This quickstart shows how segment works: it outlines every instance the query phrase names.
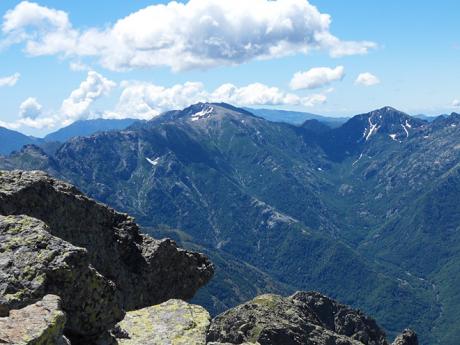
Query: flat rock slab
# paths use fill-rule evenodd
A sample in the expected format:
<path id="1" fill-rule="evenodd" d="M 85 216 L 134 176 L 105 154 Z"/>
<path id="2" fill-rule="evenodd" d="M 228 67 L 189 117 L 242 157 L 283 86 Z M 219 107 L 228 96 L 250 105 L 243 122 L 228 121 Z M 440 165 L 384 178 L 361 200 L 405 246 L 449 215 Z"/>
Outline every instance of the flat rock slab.
<path id="1" fill-rule="evenodd" d="M 128 312 L 123 320 L 117 326 L 117 331 L 118 337 L 123 337 L 117 339 L 119 345 L 206 345 L 206 333 L 210 324 L 210 316 L 208 312 L 200 306 L 189 304 L 181 300 L 170 300 L 159 305 L 154 306 L 135 311 Z"/>

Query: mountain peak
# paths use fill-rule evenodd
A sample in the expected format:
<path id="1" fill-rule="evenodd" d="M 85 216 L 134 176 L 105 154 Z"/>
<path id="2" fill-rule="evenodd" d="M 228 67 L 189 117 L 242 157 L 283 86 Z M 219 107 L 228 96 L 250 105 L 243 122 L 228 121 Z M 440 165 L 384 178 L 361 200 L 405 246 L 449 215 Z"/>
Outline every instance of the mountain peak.
<path id="1" fill-rule="evenodd" d="M 364 127 L 362 138 L 367 141 L 378 132 L 389 136 L 392 140 L 399 141 L 410 136 L 411 132 L 420 127 L 426 124 L 426 121 L 412 117 L 409 115 L 390 106 L 385 106 L 385 107 L 360 115 L 354 118 L 363 123 Z"/>
<path id="2" fill-rule="evenodd" d="M 237 117 L 242 116 L 255 116 L 247 110 L 240 108 L 236 107 L 226 103 L 219 103 L 201 102 L 190 106 L 180 111 L 180 117 L 188 118 L 190 121 L 194 122 L 213 118 L 217 118 L 217 119 L 229 116 Z"/>
<path id="3" fill-rule="evenodd" d="M 380 117 L 385 118 L 401 118 L 399 117 L 406 118 L 410 118 L 410 115 L 393 107 L 390 106 L 386 106 L 379 109 L 374 110 L 368 113 L 366 113 L 370 116 Z"/>
<path id="4" fill-rule="evenodd" d="M 376 110 L 376 111 L 381 112 L 387 113 L 390 112 L 396 112 L 405 114 L 405 113 L 393 107 L 389 106 L 385 106 L 381 108 Z"/>

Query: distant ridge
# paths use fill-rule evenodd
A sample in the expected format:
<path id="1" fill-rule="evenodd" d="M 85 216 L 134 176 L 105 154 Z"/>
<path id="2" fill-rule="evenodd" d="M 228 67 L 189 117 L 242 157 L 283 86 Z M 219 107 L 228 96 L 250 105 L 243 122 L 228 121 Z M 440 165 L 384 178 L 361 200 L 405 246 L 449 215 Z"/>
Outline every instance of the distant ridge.
<path id="1" fill-rule="evenodd" d="M 19 132 L 2 127 L 0 127 L 0 155 L 9 155 L 12 151 L 19 150 L 22 146 L 30 144 L 39 144 L 42 140 L 31 136 L 27 136 Z"/>
<path id="2" fill-rule="evenodd" d="M 270 121 L 277 122 L 283 122 L 292 124 L 296 125 L 300 125 L 309 120 L 317 120 L 327 125 L 332 128 L 337 127 L 346 122 L 350 118 L 344 117 L 329 117 L 310 113 L 306 112 L 292 111 L 271 109 L 266 109 L 244 108 L 246 110 L 256 115 L 264 118 Z"/>
<path id="3" fill-rule="evenodd" d="M 116 130 L 121 130 L 126 128 L 130 126 L 140 120 L 133 119 L 127 118 L 129 119 L 101 119 L 83 120 L 77 121 L 68 126 L 62 128 L 56 131 L 45 136 L 44 140 L 49 142 L 52 141 L 64 142 L 73 137 L 82 136 L 88 136 L 98 132 Z"/>

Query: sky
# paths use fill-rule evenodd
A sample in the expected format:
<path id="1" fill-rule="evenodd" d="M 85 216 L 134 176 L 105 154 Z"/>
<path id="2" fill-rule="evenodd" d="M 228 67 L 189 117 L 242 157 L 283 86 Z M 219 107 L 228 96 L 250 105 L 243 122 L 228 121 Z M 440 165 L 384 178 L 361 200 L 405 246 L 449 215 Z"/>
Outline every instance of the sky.
<path id="1" fill-rule="evenodd" d="M 96 118 L 134 118 L 149 119 L 171 109 L 179 109 L 200 101 L 227 102 L 239 106 L 293 110 L 338 117 L 355 115 L 388 105 L 411 114 L 436 115 L 460 110 L 460 30 L 458 26 L 459 0 L 422 1 L 312 0 L 196 0 L 178 2 L 135 0 L 62 1 L 54 0 L 24 1 L 0 0 L 0 125 L 32 135 L 41 136 L 77 120 Z"/>

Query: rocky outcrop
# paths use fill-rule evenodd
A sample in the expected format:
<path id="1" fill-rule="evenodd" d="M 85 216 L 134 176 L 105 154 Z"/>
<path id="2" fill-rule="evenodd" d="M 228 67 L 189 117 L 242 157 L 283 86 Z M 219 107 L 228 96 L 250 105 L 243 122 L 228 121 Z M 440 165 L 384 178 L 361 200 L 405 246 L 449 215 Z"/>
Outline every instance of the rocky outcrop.
<path id="1" fill-rule="evenodd" d="M 8 317 L 13 310 L 27 307 L 50 294 L 61 296 L 63 310 L 68 316 L 64 332 L 74 344 L 91 344 L 107 338 L 107 333 L 117 322 L 122 320 L 126 310 L 133 310 L 167 301 L 171 298 L 189 299 L 203 285 L 210 279 L 213 273 L 213 266 L 204 255 L 179 249 L 172 240 L 156 240 L 140 233 L 138 227 L 132 218 L 117 212 L 86 197 L 72 186 L 49 177 L 43 172 L 0 172 L 0 316 Z"/>
<path id="2" fill-rule="evenodd" d="M 318 345 L 322 344 L 335 345 L 387 345 L 384 333 L 373 320 L 362 313 L 340 304 L 318 293 L 310 292 L 300 292 L 288 297 L 283 297 L 276 295 L 263 295 L 224 313 L 214 319 L 208 332 L 207 338 L 209 342 L 215 342 L 235 344 L 241 344 L 245 342 L 256 343 L 263 345 L 298 345 L 305 344 Z"/>
<path id="3" fill-rule="evenodd" d="M 415 332 L 409 329 L 405 329 L 402 334 L 398 336 L 392 344 L 393 345 L 418 345 L 418 338 Z"/>
<path id="4" fill-rule="evenodd" d="M 76 246 L 87 249 L 89 262 L 100 274 L 114 282 L 121 293 L 124 307 L 129 311 L 160 303 L 172 298 L 189 299 L 195 294 L 196 290 L 207 282 L 213 275 L 213 266 L 205 256 L 179 249 L 172 240 L 156 240 L 140 233 L 139 228 L 131 217 L 113 210 L 88 198 L 71 185 L 54 179 L 43 173 L 35 171 L 29 172 L 15 171 L 0 173 L 0 215 L 27 215 L 41 220 L 48 225 L 50 233 Z"/>
<path id="5" fill-rule="evenodd" d="M 66 317 L 64 313 L 60 308 L 60 300 L 58 296 L 48 295 L 41 300 L 22 309 L 16 310 L 11 310 L 8 317 L 0 317 L 0 344 L 31 345 L 50 345 L 54 344 L 61 345 L 65 345 L 70 344 L 63 334 Z"/>
<path id="6" fill-rule="evenodd" d="M 324 327 L 336 333 L 341 334 L 369 345 L 377 345 L 386 343 L 385 333 L 380 329 L 375 320 L 369 317 L 360 311 L 352 309 L 329 298 L 317 292 L 298 292 L 289 298 L 296 304 L 307 310 L 312 311 Z"/>
<path id="7" fill-rule="evenodd" d="M 179 345 L 206 345 L 206 333 L 209 327 L 211 318 L 208 312 L 200 306 L 192 305 L 180 300 L 170 300 L 162 304 L 127 313 L 123 321 L 119 323 L 113 332 L 119 345 L 139 345 L 143 344 L 156 345 L 170 344 Z"/>
<path id="8" fill-rule="evenodd" d="M 124 315 L 115 285 L 90 266 L 86 249 L 76 247 L 50 234 L 47 227 L 42 221 L 26 216 L 0 216 L 0 316 L 6 316 L 13 309 L 19 309 L 35 302 L 48 294 L 60 295 L 62 301 L 63 309 L 67 312 L 69 317 L 66 326 L 67 333 L 85 337 L 96 337 L 119 321 Z"/>

